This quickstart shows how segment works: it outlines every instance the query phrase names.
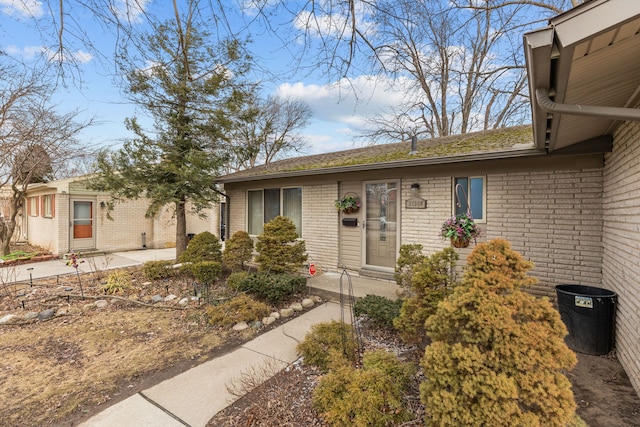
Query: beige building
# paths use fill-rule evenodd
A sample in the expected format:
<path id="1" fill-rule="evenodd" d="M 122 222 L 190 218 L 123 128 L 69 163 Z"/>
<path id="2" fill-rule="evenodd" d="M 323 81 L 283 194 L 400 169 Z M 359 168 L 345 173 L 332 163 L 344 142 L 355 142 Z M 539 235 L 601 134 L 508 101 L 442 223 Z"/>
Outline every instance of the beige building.
<path id="1" fill-rule="evenodd" d="M 111 212 L 108 208 L 109 195 L 86 189 L 81 177 L 30 185 L 27 191 L 20 231 L 22 238 L 32 244 L 46 248 L 55 254 L 64 254 L 71 251 L 102 251 L 109 252 L 148 248 L 158 248 L 175 247 L 175 219 L 169 206 L 155 217 L 146 219 L 145 215 L 149 202 L 145 199 L 129 200 L 115 204 Z M 195 235 L 203 231 L 209 231 L 219 236 L 219 225 L 218 205 L 206 212 L 207 218 L 203 219 L 194 214 L 187 215 L 187 233 Z"/>
<path id="2" fill-rule="evenodd" d="M 551 20 L 548 27 L 524 36 L 532 101 L 533 125 L 415 142 L 391 144 L 284 160 L 220 178 L 229 199 L 229 233 L 244 229 L 254 236 L 261 232 L 263 224 L 278 214 L 292 218 L 305 242 L 310 260 L 331 271 L 346 268 L 360 275 L 391 277 L 401 244 L 421 243 L 428 254 L 451 244 L 440 237 L 441 224 L 454 213 L 469 208 L 483 231 L 479 241 L 503 237 L 536 266 L 532 273 L 541 281 L 531 292 L 555 298 L 556 284 L 579 284 L 606 288 L 618 293 L 615 342 L 617 353 L 636 390 L 640 391 L 640 259 L 640 136 L 640 3 L 621 0 L 593 0 Z M 333 203 L 347 195 L 358 197 L 361 205 L 357 212 L 338 212 Z M 471 248 L 459 250 L 463 258 Z"/>

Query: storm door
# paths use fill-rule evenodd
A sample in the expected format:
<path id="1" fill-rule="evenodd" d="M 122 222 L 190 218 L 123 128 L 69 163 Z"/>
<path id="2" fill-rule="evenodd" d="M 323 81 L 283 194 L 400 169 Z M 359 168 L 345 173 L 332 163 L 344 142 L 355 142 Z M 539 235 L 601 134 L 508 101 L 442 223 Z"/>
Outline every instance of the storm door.
<path id="1" fill-rule="evenodd" d="M 365 238 L 364 249 L 365 265 L 373 267 L 395 268 L 396 258 L 398 239 L 399 189 L 398 181 L 365 183 Z"/>
<path id="2" fill-rule="evenodd" d="M 72 215 L 71 222 L 71 249 L 75 250 L 95 248 L 94 227 L 94 202 L 89 200 L 71 200 L 71 211 Z"/>

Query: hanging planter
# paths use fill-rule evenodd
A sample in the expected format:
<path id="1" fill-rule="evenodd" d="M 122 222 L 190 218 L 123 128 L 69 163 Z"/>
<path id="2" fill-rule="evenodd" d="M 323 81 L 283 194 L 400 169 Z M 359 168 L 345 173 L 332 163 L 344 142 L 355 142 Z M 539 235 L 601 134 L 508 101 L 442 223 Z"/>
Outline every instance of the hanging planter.
<path id="1" fill-rule="evenodd" d="M 480 230 L 470 214 L 459 214 L 451 217 L 444 222 L 441 229 L 441 235 L 443 239 L 450 239 L 452 246 L 456 248 L 465 248 L 469 246 L 471 240 L 476 238 L 480 235 Z"/>
<path id="2" fill-rule="evenodd" d="M 466 248 L 470 245 L 470 240 L 461 238 L 452 237 L 450 238 L 451 244 L 452 246 L 456 248 Z"/>
<path id="3" fill-rule="evenodd" d="M 360 200 L 357 194 L 351 192 L 344 194 L 343 198 L 335 200 L 335 205 L 336 209 L 343 212 L 347 214 L 358 212 L 359 208 L 360 208 L 361 204 Z"/>

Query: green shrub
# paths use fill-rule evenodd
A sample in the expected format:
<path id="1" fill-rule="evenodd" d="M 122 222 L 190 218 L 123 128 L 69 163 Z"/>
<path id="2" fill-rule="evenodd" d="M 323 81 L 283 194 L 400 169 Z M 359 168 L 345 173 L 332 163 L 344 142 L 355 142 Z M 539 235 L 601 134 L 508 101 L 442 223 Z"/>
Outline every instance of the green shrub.
<path id="1" fill-rule="evenodd" d="M 276 273 L 293 272 L 299 270 L 307 259 L 305 252 L 305 245 L 304 241 L 298 239 L 296 228 L 291 220 L 282 216 L 277 216 L 272 220 L 265 224 L 263 233 L 257 237 L 258 241 L 256 247 L 258 254 L 256 258 L 260 271 Z"/>
<path id="2" fill-rule="evenodd" d="M 248 233 L 244 231 L 236 231 L 225 243 L 225 248 L 222 255 L 223 264 L 232 271 L 242 270 L 247 263 L 252 260 L 254 245 L 253 241 Z"/>
<path id="3" fill-rule="evenodd" d="M 357 358 L 357 344 L 354 333 L 353 328 L 349 325 L 339 321 L 332 321 L 317 324 L 312 326 L 310 332 L 306 335 L 304 340 L 298 344 L 297 349 L 298 353 L 303 357 L 304 363 L 317 366 L 323 371 L 327 371 L 329 367 L 331 352 L 335 352 L 341 355 L 352 364 L 356 362 Z"/>
<path id="4" fill-rule="evenodd" d="M 108 275 L 106 283 L 102 285 L 102 291 L 106 294 L 113 294 L 122 293 L 127 290 L 131 288 L 131 275 L 129 272 L 122 270 L 115 270 Z"/>
<path id="5" fill-rule="evenodd" d="M 284 274 L 265 274 L 259 273 L 248 275 L 237 284 L 237 291 L 246 292 L 275 305 L 284 301 L 289 297 L 303 290 L 306 283 L 306 278 L 302 276 L 283 273 Z"/>
<path id="6" fill-rule="evenodd" d="M 184 263 L 190 262 L 195 263 L 203 261 L 211 261 L 222 262 L 222 254 L 221 250 L 222 246 L 218 237 L 207 231 L 205 231 L 194 236 L 189 243 L 185 251 L 179 256 L 179 262 Z"/>
<path id="7" fill-rule="evenodd" d="M 142 269 L 144 275 L 146 279 L 151 280 L 156 280 L 163 279 L 171 277 L 175 274 L 175 270 L 173 267 L 173 261 L 148 261 L 143 264 Z"/>
<path id="8" fill-rule="evenodd" d="M 206 311 L 208 318 L 210 324 L 226 327 L 234 325 L 240 322 L 246 322 L 257 321 L 269 315 L 271 311 L 270 307 L 264 303 L 255 300 L 245 294 L 240 294 L 232 299 L 215 306 L 211 306 L 207 307 Z"/>
<path id="9" fill-rule="evenodd" d="M 226 281 L 226 285 L 231 289 L 236 291 L 240 289 L 242 282 L 248 279 L 251 274 L 248 272 L 242 271 L 232 273 L 227 277 Z"/>
<path id="10" fill-rule="evenodd" d="M 576 356 L 565 344 L 566 329 L 558 313 L 547 299 L 537 298 L 522 291 L 521 287 L 536 282 L 526 274 L 533 264 L 525 260 L 503 239 L 478 245 L 469 256 L 463 282 L 448 298 L 440 303 L 435 314 L 428 319 L 426 325 L 433 343 L 427 347 L 422 362 L 426 379 L 421 385 L 421 399 L 427 409 L 426 424 L 436 426 L 565 426 L 575 420 L 575 404 L 570 383 L 564 373 L 576 365 Z"/>
<path id="11" fill-rule="evenodd" d="M 220 262 L 212 261 L 202 261 L 200 262 L 184 264 L 181 268 L 182 270 L 187 272 L 195 278 L 200 283 L 209 284 L 213 284 L 217 279 L 221 277 L 223 270 Z"/>
<path id="12" fill-rule="evenodd" d="M 408 343 L 424 345 L 427 339 L 425 324 L 426 319 L 434 313 L 439 302 L 451 293 L 456 285 L 455 266 L 459 256 L 452 248 L 447 248 L 424 258 L 420 264 L 414 266 L 414 275 L 411 281 L 412 295 L 404 300 L 400 312 L 400 316 L 394 320 L 394 325 L 398 330 L 403 340 Z"/>
<path id="13" fill-rule="evenodd" d="M 422 253 L 423 246 L 420 244 L 404 244 L 406 245 L 401 245 L 394 276 L 397 284 L 399 286 L 407 291 L 411 291 L 412 287 L 412 278 L 414 274 L 415 266 L 421 264 L 425 257 Z"/>
<path id="14" fill-rule="evenodd" d="M 363 368 L 357 369 L 348 365 L 341 365 L 322 377 L 313 394 L 313 406 L 321 415 L 323 419 L 333 426 L 380 427 L 391 425 L 399 425 L 413 418 L 402 399 L 414 370 L 410 365 L 401 363 L 396 357 L 389 353 L 380 350 L 363 355 Z"/>
<path id="15" fill-rule="evenodd" d="M 382 327 L 393 328 L 393 321 L 400 315 L 400 311 L 402 304 L 402 300 L 398 299 L 394 301 L 386 297 L 375 295 L 368 295 L 357 300 L 354 305 L 354 315 L 357 317 L 364 315 L 368 317 L 375 324 Z"/>

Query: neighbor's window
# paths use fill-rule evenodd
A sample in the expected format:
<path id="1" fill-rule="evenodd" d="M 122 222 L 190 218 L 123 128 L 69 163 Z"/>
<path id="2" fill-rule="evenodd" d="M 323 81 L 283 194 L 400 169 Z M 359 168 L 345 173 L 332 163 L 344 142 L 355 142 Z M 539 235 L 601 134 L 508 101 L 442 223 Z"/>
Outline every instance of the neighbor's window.
<path id="1" fill-rule="evenodd" d="M 54 195 L 46 195 L 42 197 L 42 207 L 43 211 L 42 212 L 44 217 L 51 218 L 53 218 L 54 206 Z"/>
<path id="2" fill-rule="evenodd" d="M 274 188 L 248 191 L 248 232 L 252 235 L 258 235 L 262 233 L 263 229 L 263 225 L 279 215 L 289 218 L 296 226 L 298 236 L 302 235 L 302 187 L 296 187 L 294 188 Z"/>
<path id="3" fill-rule="evenodd" d="M 456 177 L 454 180 L 454 214 L 462 214 L 470 211 L 473 218 L 479 222 L 484 222 L 486 214 L 485 209 L 486 196 L 485 177 Z"/>
<path id="4" fill-rule="evenodd" d="M 29 197 L 28 200 L 28 212 L 29 216 L 35 217 L 38 216 L 38 209 L 39 205 L 38 201 L 39 197 Z"/>

